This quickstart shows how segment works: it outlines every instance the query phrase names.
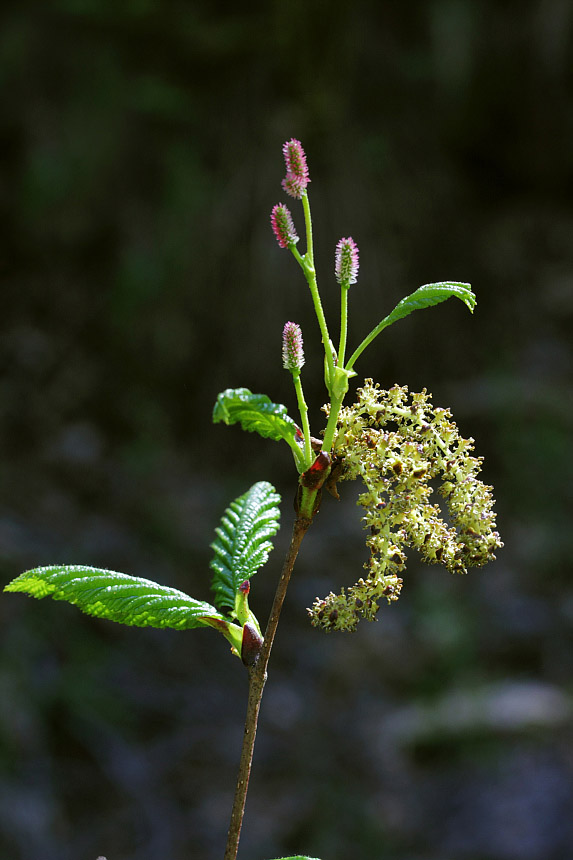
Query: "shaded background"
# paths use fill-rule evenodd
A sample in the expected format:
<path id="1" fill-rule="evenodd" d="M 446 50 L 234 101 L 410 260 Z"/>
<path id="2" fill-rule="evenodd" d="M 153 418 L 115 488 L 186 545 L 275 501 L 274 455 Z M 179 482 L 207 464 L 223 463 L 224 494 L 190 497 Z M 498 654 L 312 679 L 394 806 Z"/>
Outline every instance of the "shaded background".
<path id="1" fill-rule="evenodd" d="M 473 318 L 458 301 L 412 316 L 387 332 L 356 366 L 386 387 L 396 382 L 432 389 L 435 403 L 447 405 L 486 459 L 483 476 L 496 487 L 498 525 L 506 545 L 495 564 L 460 579 L 410 560 L 402 599 L 353 636 L 324 636 L 310 628 L 303 609 L 317 596 L 356 580 L 365 556 L 354 487 L 343 484 L 343 502 L 327 499 L 302 551 L 277 638 L 263 711 L 240 856 L 257 860 L 303 851 L 326 860 L 569 860 L 573 853 L 571 489 L 573 253 L 573 9 L 568 0 L 376 2 L 238 4 L 147 0 L 25 0 L 3 6 L 0 34 L 2 369 L 0 380 L 2 585 L 24 569 L 50 562 L 80 562 L 158 579 L 207 600 L 211 533 L 227 503 L 257 480 L 272 480 L 283 496 L 283 528 L 269 566 L 254 583 L 253 608 L 265 618 L 292 523 L 293 469 L 287 448 L 209 422 L 212 405 L 221 388 L 244 385 L 296 410 L 292 388 L 280 362 L 280 333 L 287 318 L 300 322 L 306 337 L 305 389 L 316 433 L 324 394 L 316 325 L 304 281 L 290 255 L 278 248 L 267 223 L 272 205 L 283 198 L 281 143 L 294 135 L 302 140 L 309 158 L 317 261 L 327 313 L 336 319 L 338 298 L 331 274 L 335 242 L 351 233 L 361 250 L 361 280 L 351 291 L 350 348 L 405 294 L 434 279 L 470 280 L 479 298 Z M 222 857 L 242 732 L 247 677 L 212 633 L 133 630 L 89 619 L 69 606 L 4 594 L 0 599 L 0 858 L 10 860 L 175 860 Z"/>

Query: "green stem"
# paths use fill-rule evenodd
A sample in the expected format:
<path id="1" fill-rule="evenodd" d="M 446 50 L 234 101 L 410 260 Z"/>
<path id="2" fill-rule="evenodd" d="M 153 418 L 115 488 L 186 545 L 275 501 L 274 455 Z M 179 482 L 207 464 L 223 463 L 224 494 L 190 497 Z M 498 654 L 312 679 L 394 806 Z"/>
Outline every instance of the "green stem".
<path id="1" fill-rule="evenodd" d="M 308 265 L 306 261 L 305 257 L 302 256 L 296 247 L 297 246 L 293 244 L 289 245 L 289 249 L 303 270 L 306 278 Z"/>
<path id="2" fill-rule="evenodd" d="M 304 520 L 307 520 L 311 522 L 316 512 L 315 508 L 317 500 L 318 490 L 302 487 L 302 493 L 299 501 L 298 516 Z"/>
<path id="3" fill-rule="evenodd" d="M 348 287 L 342 286 L 341 289 L 341 308 L 340 331 L 340 339 L 338 353 L 338 367 L 344 367 L 344 363 L 346 347 L 348 315 Z"/>
<path id="4" fill-rule="evenodd" d="M 304 465 L 303 472 L 312 465 L 313 460 L 311 444 L 311 435 L 308 417 L 308 408 L 304 396 L 300 377 L 300 373 L 292 373 L 298 404 L 304 438 Z"/>
<path id="5" fill-rule="evenodd" d="M 304 191 L 302 198 L 306 229 L 307 251 L 305 257 L 299 259 L 308 282 L 324 346 L 329 381 L 331 385 L 334 378 L 334 365 L 328 329 L 319 293 L 314 265 L 314 260 L 312 226 L 312 221 L 307 191 Z"/>
<path id="6" fill-rule="evenodd" d="M 307 277 L 321 333 L 328 372 L 328 378 L 331 386 L 334 377 L 334 361 L 329 334 L 317 286 L 316 276 L 313 270 Z"/>
<path id="7" fill-rule="evenodd" d="M 302 202 L 305 220 L 307 247 L 306 257 L 313 268 L 314 268 L 314 254 L 313 245 L 312 222 L 309 200 L 307 192 L 304 190 L 302 197 Z"/>
<path id="8" fill-rule="evenodd" d="M 349 370 L 353 369 L 354 364 L 368 345 L 390 324 L 385 318 L 377 325 L 361 343 L 354 352 L 346 365 L 346 369 Z"/>
<path id="9" fill-rule="evenodd" d="M 339 413 L 343 402 L 343 396 L 339 400 L 333 396 L 331 399 L 329 416 L 323 439 L 323 450 L 329 453 L 332 447 L 337 425 Z"/>

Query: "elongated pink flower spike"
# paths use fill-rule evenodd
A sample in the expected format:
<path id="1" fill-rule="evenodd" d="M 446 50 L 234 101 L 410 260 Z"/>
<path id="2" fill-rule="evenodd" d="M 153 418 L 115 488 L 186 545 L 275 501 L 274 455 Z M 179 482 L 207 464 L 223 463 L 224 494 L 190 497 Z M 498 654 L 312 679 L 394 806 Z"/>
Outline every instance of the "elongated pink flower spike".
<path id="1" fill-rule="evenodd" d="M 299 241 L 299 237 L 294 226 L 291 214 L 288 208 L 284 204 L 280 203 L 274 206 L 271 213 L 271 225 L 279 246 L 285 249 Z"/>
<path id="2" fill-rule="evenodd" d="M 294 138 L 283 145 L 283 153 L 285 158 L 286 170 L 286 176 L 282 182 L 282 186 L 285 192 L 296 199 L 301 199 L 304 191 L 310 181 L 308 168 L 304 151 L 300 142 Z"/>
<path id="3" fill-rule="evenodd" d="M 357 246 L 351 236 L 347 238 L 343 238 L 337 243 L 335 258 L 335 276 L 338 283 L 342 286 L 347 288 L 352 284 L 356 284 L 359 266 L 359 251 Z"/>
<path id="4" fill-rule="evenodd" d="M 282 351 L 284 368 L 292 373 L 298 374 L 302 368 L 305 362 L 303 348 L 303 343 L 302 332 L 300 326 L 293 322 L 287 322 L 284 327 L 283 332 L 283 349 Z"/>

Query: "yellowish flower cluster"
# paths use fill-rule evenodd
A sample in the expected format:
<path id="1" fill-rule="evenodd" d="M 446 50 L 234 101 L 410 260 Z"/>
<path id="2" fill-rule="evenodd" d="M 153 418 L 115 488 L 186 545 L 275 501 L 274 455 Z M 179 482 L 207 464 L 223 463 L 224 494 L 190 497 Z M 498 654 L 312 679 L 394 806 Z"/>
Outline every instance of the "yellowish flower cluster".
<path id="1" fill-rule="evenodd" d="M 426 563 L 442 563 L 450 572 L 467 573 L 467 567 L 483 565 L 495 559 L 495 551 L 503 545 L 496 529 L 491 488 L 477 478 L 483 459 L 471 456 L 474 439 L 462 439 L 448 409 L 434 407 L 428 392 L 409 393 L 407 387 L 396 385 L 386 391 L 367 378 L 354 405 L 341 410 L 332 452 L 342 461 L 340 480 L 362 479 L 365 489 L 357 501 L 366 510 L 363 520 L 369 531 L 367 543 L 372 556 L 365 565 L 367 576 L 339 594 L 316 600 L 309 612 L 313 624 L 325 630 L 355 631 L 360 616 L 373 621 L 382 599 L 389 602 L 399 597 L 406 560 L 404 548 L 414 545 Z M 429 502 L 433 489 L 429 482 L 435 479 L 440 482 L 438 491 L 444 498 L 451 522 L 444 521 L 440 504 Z"/>

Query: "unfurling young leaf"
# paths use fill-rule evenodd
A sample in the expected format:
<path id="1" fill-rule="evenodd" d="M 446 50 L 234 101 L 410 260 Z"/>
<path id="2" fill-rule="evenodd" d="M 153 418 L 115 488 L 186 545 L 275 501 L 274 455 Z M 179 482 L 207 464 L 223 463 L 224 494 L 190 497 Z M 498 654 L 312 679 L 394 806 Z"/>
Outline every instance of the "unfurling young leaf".
<path id="1" fill-rule="evenodd" d="M 276 441 L 283 439 L 288 443 L 292 450 L 297 464 L 302 463 L 304 458 L 303 451 L 299 441 L 300 437 L 297 426 L 287 413 L 287 408 L 281 404 L 275 404 L 265 394 L 254 394 L 245 387 L 235 389 L 227 389 L 219 394 L 213 410 L 213 423 L 223 422 L 228 425 L 239 423 L 243 430 L 256 432 L 263 437 L 272 439 Z"/>
<path id="2" fill-rule="evenodd" d="M 22 592 L 37 598 L 49 596 L 56 600 L 64 600 L 74 605 L 87 614 L 131 626 L 182 629 L 190 629 L 202 626 L 212 626 L 219 621 L 227 625 L 227 621 L 216 608 L 205 602 L 199 601 L 176 589 L 161 585 L 152 581 L 115 572 L 81 565 L 58 565 L 37 568 L 23 573 L 6 586 L 4 590 L 10 592 Z"/>
<path id="3" fill-rule="evenodd" d="M 226 510 L 216 531 L 217 538 L 211 545 L 216 554 L 210 564 L 213 571 L 212 589 L 215 594 L 215 603 L 220 608 L 227 607 L 234 609 L 239 587 L 245 580 L 249 580 L 266 561 L 273 546 L 269 538 L 275 535 L 279 528 L 280 511 L 277 506 L 280 502 L 280 497 L 270 483 L 262 481 L 255 484 L 244 494 L 236 499 Z"/>

